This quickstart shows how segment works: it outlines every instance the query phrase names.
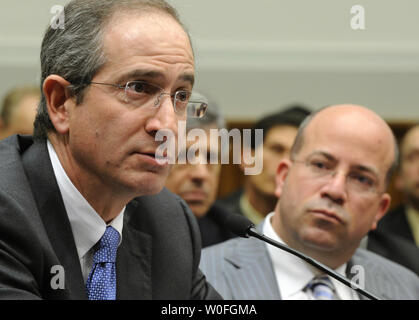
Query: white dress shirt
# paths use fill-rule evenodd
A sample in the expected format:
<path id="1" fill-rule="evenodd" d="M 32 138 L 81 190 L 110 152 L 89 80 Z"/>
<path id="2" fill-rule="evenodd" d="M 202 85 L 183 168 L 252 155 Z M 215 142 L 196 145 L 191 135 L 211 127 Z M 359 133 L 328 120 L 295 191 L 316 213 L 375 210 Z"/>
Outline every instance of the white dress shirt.
<path id="1" fill-rule="evenodd" d="M 80 262 L 84 281 L 86 282 L 93 264 L 93 257 L 94 251 L 93 247 L 101 238 L 105 232 L 107 225 L 105 222 L 75 187 L 67 175 L 61 164 L 57 155 L 51 143 L 47 140 L 47 146 L 53 169 L 63 200 L 64 204 L 70 223 Z M 122 238 L 123 219 L 125 207 L 108 225 L 112 226 L 119 232 L 121 244 Z"/>
<path id="2" fill-rule="evenodd" d="M 266 243 L 268 252 L 273 264 L 273 267 L 281 297 L 284 300 L 311 300 L 313 299 L 309 292 L 303 290 L 306 286 L 316 275 L 323 274 L 323 272 L 312 266 L 303 260 L 287 252 Z M 342 300 L 359 300 L 358 294 L 352 289 L 333 278 L 329 277 L 335 287 L 338 298 Z M 285 244 L 280 238 L 274 230 L 271 224 L 271 218 L 275 212 L 271 212 L 265 219 L 263 230 L 263 234 L 283 244 Z M 334 270 L 345 277 L 346 277 L 345 271 L 347 263 L 346 263 Z"/>

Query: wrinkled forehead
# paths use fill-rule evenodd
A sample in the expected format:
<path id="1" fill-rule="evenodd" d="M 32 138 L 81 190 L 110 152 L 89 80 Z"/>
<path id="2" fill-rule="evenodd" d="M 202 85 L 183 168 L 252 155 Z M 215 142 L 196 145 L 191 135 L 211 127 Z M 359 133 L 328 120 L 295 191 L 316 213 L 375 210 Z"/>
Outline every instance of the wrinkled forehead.
<path id="1" fill-rule="evenodd" d="M 125 11 L 115 12 L 109 19 L 104 27 L 105 43 L 108 37 L 114 33 L 118 33 L 120 40 L 128 42 L 131 41 L 138 41 L 139 39 L 148 40 L 155 42 L 163 41 L 167 39 L 173 39 L 180 42 L 183 45 L 187 44 L 191 45 L 188 33 L 186 31 L 179 21 L 167 13 L 156 9 L 148 9 L 144 11 Z M 145 45 L 148 43 L 142 43 Z"/>

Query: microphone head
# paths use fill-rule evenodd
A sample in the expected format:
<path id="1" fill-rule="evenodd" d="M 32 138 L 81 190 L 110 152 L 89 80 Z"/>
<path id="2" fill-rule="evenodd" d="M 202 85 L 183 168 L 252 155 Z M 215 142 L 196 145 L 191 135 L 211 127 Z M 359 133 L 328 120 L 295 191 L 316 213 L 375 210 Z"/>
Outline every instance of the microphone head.
<path id="1" fill-rule="evenodd" d="M 228 214 L 225 218 L 224 225 L 235 234 L 241 237 L 249 237 L 248 233 L 249 229 L 255 227 L 253 223 L 247 218 L 244 216 L 240 214 Z"/>

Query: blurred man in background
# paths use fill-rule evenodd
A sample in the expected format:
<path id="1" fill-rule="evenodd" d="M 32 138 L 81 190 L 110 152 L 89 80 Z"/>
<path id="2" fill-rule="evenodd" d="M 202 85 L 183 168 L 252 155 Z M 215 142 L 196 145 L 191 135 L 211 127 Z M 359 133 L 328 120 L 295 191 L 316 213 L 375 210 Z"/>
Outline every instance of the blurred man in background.
<path id="1" fill-rule="evenodd" d="M 40 91 L 39 87 L 31 86 L 27 86 L 23 87 L 18 87 L 9 91 L 4 98 L 0 111 L 0 140 L 14 134 L 32 134 L 34 126 L 33 125 L 35 119 L 36 111 L 40 97 Z"/>
<path id="2" fill-rule="evenodd" d="M 249 175 L 245 177 L 244 188 L 217 202 L 230 212 L 243 214 L 254 223 L 257 224 L 262 221 L 267 214 L 273 210 L 276 204 L 277 200 L 274 193 L 275 187 L 275 175 L 279 163 L 284 157 L 288 157 L 292 145 L 296 136 L 298 127 L 304 119 L 310 112 L 305 107 L 297 106 L 291 106 L 284 110 L 264 117 L 256 123 L 252 131 L 251 150 L 255 157 L 263 157 L 263 168 L 261 173 L 257 175 Z M 263 143 L 256 146 L 255 129 L 263 129 Z M 243 172 L 246 165 L 243 160 L 240 166 Z"/>
<path id="3" fill-rule="evenodd" d="M 193 163 L 189 162 L 190 158 L 177 160 L 182 160 L 186 163 L 176 163 L 172 168 L 166 182 L 166 187 L 171 191 L 177 194 L 185 200 L 196 217 L 200 228 L 203 248 L 226 240 L 235 236 L 230 231 L 224 228 L 220 221 L 228 212 L 220 206 L 214 204 L 217 195 L 221 165 L 219 161 L 210 164 L 211 154 L 220 154 L 220 139 L 215 135 L 210 135 L 210 130 L 216 130 L 225 128 L 225 121 L 218 106 L 200 93 L 194 92 L 191 97 L 191 101 L 202 101 L 208 104 L 208 108 L 203 118 L 188 118 L 186 125 L 186 132 L 189 133 L 194 129 L 203 129 L 207 138 L 206 142 L 191 140 L 186 140 L 186 150 L 180 150 L 180 154 L 188 155 L 192 155 L 191 147 L 200 147 L 200 149 L 205 151 L 196 155 L 194 151 Z"/>
<path id="4" fill-rule="evenodd" d="M 400 143 L 400 157 L 399 170 L 396 179 L 396 187 L 403 193 L 404 203 L 388 213 L 380 222 L 376 231 L 369 233 L 367 248 L 396 262 L 401 264 L 414 271 L 419 275 L 419 173 L 419 125 L 416 125 L 407 132 Z"/>

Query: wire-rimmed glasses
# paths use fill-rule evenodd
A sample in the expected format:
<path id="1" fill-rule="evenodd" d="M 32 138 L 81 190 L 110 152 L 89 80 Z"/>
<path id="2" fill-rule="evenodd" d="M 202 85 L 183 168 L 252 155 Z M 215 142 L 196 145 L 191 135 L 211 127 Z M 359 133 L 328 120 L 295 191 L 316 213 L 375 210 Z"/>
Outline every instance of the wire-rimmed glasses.
<path id="1" fill-rule="evenodd" d="M 371 194 L 378 193 L 378 182 L 376 177 L 369 173 L 364 170 L 352 170 L 347 173 L 346 178 L 346 189 L 350 192 L 356 194 Z M 327 160 L 323 160 L 315 158 L 304 160 L 298 160 L 292 159 L 291 161 L 298 164 L 303 164 L 307 170 L 308 174 L 311 178 L 325 180 L 323 181 L 328 181 L 336 175 L 338 171 L 334 165 L 330 164 Z"/>
<path id="2" fill-rule="evenodd" d="M 129 81 L 124 85 L 95 82 L 91 81 L 90 84 L 113 86 L 120 89 L 124 89 L 126 102 L 136 106 L 140 106 L 144 105 L 154 98 L 154 107 L 159 107 L 165 95 L 167 95 L 171 97 L 176 114 L 182 117 L 200 118 L 204 116 L 208 107 L 207 103 L 200 101 L 190 101 L 190 99 L 192 92 L 187 90 L 178 90 L 172 95 L 166 92 L 158 86 L 148 82 L 142 81 Z"/>

